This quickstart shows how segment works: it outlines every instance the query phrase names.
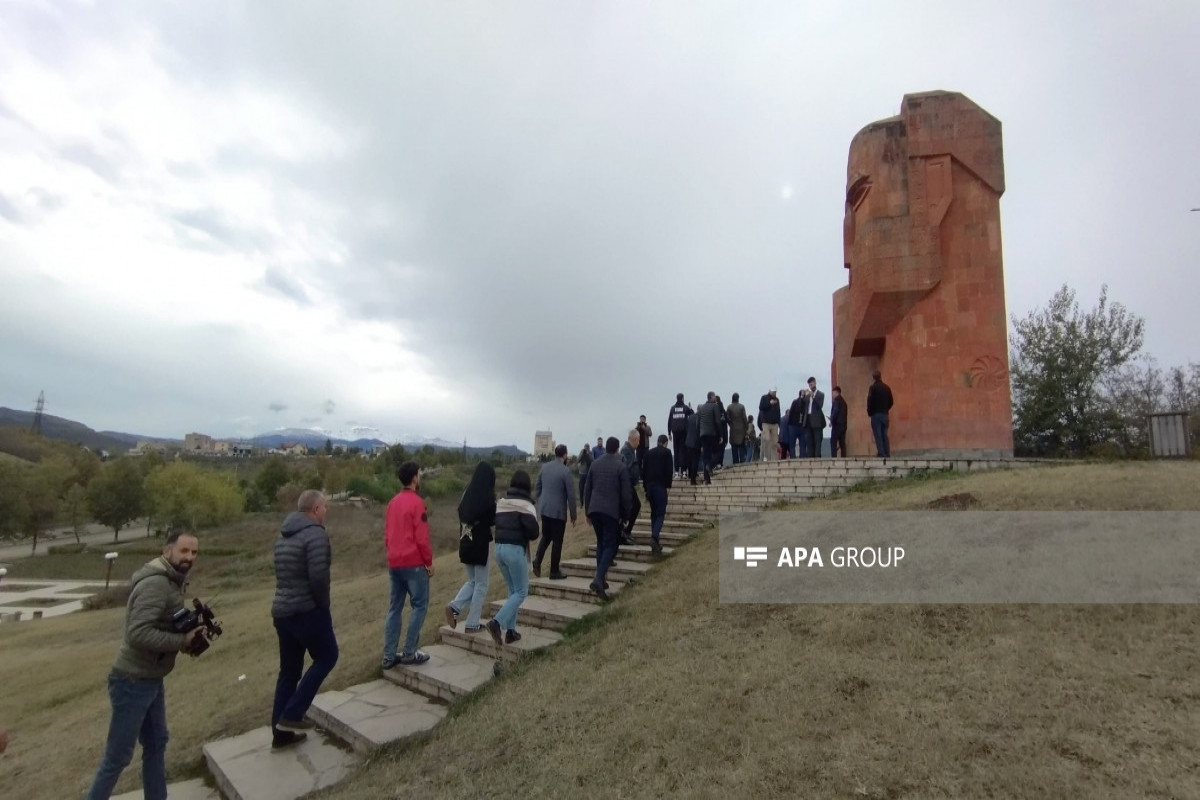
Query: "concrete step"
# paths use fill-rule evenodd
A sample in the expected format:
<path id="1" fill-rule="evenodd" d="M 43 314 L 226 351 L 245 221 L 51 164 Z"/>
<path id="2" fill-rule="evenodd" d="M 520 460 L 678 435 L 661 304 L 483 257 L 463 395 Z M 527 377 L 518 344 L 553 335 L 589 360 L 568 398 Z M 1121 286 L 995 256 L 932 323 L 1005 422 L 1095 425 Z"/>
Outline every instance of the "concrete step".
<path id="1" fill-rule="evenodd" d="M 399 685 L 425 695 L 447 701 L 452 701 L 474 690 L 492 678 L 495 660 L 462 648 L 444 644 L 436 644 L 421 649 L 430 656 L 430 660 L 420 665 L 397 665 L 383 672 L 383 677 Z"/>
<path id="2" fill-rule="evenodd" d="M 666 546 L 676 547 L 685 544 L 692 538 L 693 534 L 689 533 L 671 532 L 665 529 L 660 532 L 660 543 Z M 644 529 L 635 526 L 632 535 L 636 544 L 645 545 L 649 545 L 652 541 L 652 533 L 648 528 Z"/>
<path id="3" fill-rule="evenodd" d="M 439 641 L 447 645 L 463 648 L 471 652 L 491 658 L 511 662 L 516 660 L 526 653 L 555 644 L 563 638 L 557 631 L 530 626 L 522 626 L 519 631 L 522 638 L 514 643 L 497 646 L 486 629 L 475 633 L 467 633 L 461 623 L 456 629 L 444 625 L 439 628 Z"/>
<path id="4" fill-rule="evenodd" d="M 616 560 L 610 566 L 608 572 L 609 579 L 615 578 L 624 583 L 629 583 L 645 577 L 653 567 L 649 564 L 630 561 L 624 561 Z M 594 576 L 596 569 L 596 561 L 594 557 L 568 560 L 561 562 L 560 567 L 564 573 L 591 580 Z"/>
<path id="5" fill-rule="evenodd" d="M 360 754 L 366 756 L 383 745 L 432 728 L 446 715 L 448 708 L 446 704 L 397 685 L 387 680 L 379 679 L 338 691 L 323 692 L 315 698 L 308 715 L 316 724 L 349 744 Z"/>
<path id="6" fill-rule="evenodd" d="M 599 610 L 595 604 L 530 595 L 523 603 L 518 613 L 519 632 L 525 627 L 534 627 L 558 631 L 562 631 L 572 622 Z M 503 601 L 496 601 L 491 604 L 491 610 L 494 615 L 503 604 Z"/>
<path id="7" fill-rule="evenodd" d="M 684 532 L 695 532 L 707 527 L 705 523 L 692 520 L 676 519 L 666 516 L 663 522 L 663 531 Z M 647 531 L 651 527 L 648 515 L 648 507 L 644 504 L 639 520 L 635 524 L 635 530 L 640 527 L 644 527 Z"/>
<path id="8" fill-rule="evenodd" d="M 571 576 L 564 579 L 554 580 L 547 578 L 530 578 L 530 595 L 552 598 L 571 600 L 583 603 L 592 603 L 599 604 L 604 602 L 590 590 L 591 578 Z M 617 594 L 624 588 L 624 584 L 615 580 L 615 576 L 609 574 L 608 579 L 609 587 L 606 592 L 611 596 Z"/>
<path id="9" fill-rule="evenodd" d="M 206 785 L 202 779 L 199 778 L 167 785 L 170 800 L 222 800 L 218 791 L 214 788 Z M 110 800 L 144 800 L 144 791 L 139 789 L 113 797 Z"/>
<path id="10" fill-rule="evenodd" d="M 240 735 L 208 743 L 203 748 L 204 757 L 220 791 L 227 800 L 291 800 L 332 785 L 343 779 L 359 765 L 361 758 L 346 746 L 318 731 L 310 731 L 304 742 L 277 750 L 271 750 L 272 733 L 269 727 L 261 727 Z"/>
<path id="11" fill-rule="evenodd" d="M 620 560 L 647 563 L 652 563 L 658 560 L 652 553 L 648 545 L 636 545 L 621 545 L 618 551 L 617 558 Z M 674 548 L 667 546 L 662 547 L 662 557 L 668 557 L 673 554 Z M 594 559 L 596 555 L 596 545 L 590 545 L 587 550 L 587 555 Z"/>

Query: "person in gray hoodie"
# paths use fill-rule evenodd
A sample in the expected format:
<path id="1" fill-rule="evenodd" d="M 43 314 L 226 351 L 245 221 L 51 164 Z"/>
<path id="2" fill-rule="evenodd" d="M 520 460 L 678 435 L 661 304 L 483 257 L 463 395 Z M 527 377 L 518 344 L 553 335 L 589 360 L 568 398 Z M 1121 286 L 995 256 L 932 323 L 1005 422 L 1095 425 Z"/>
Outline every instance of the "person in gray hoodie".
<path id="1" fill-rule="evenodd" d="M 280 666 L 271 718 L 274 746 L 279 747 L 298 741 L 313 724 L 305 716 L 322 683 L 336 664 L 339 653 L 330 611 L 330 581 L 331 545 L 324 523 L 327 511 L 327 500 L 319 490 L 306 490 L 297 500 L 297 510 L 286 517 L 274 546 L 276 589 L 271 609 L 279 645 Z M 309 669 L 302 674 L 306 651 L 312 659 Z"/>
<path id="2" fill-rule="evenodd" d="M 131 762 L 137 741 L 142 743 L 142 779 L 144 796 L 150 800 L 165 800 L 167 796 L 165 753 L 168 737 L 163 678 L 173 670 L 177 654 L 188 649 L 203 627 L 197 627 L 186 633 L 176 633 L 172 620 L 176 611 L 184 608 L 184 588 L 188 574 L 198 554 L 198 539 L 193 535 L 178 529 L 169 534 L 162 554 L 134 573 L 127 608 L 122 645 L 108 678 L 108 693 L 113 710 L 102 760 L 86 800 L 107 800 L 125 767 Z"/>
<path id="3" fill-rule="evenodd" d="M 541 538 L 532 563 L 533 574 L 540 579 L 542 561 L 548 546 L 551 551 L 550 580 L 561 580 L 568 577 L 560 571 L 560 561 L 568 514 L 573 528 L 576 522 L 576 497 L 574 480 L 565 464 L 568 452 L 566 445 L 560 444 L 555 448 L 555 459 L 543 465 L 536 480 L 536 508 L 541 524 Z"/>

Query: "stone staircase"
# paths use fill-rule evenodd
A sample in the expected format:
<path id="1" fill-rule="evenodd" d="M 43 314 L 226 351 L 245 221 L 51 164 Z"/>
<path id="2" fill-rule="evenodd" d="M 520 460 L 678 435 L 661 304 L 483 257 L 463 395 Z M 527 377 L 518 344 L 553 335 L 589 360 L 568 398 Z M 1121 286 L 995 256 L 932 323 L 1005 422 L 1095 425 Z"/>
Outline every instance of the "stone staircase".
<path id="1" fill-rule="evenodd" d="M 342 781 L 379 747 L 433 728 L 446 716 L 451 703 L 486 684 L 509 663 L 532 651 L 558 643 L 566 626 L 600 610 L 602 603 L 588 588 L 595 571 L 595 556 L 565 560 L 560 567 L 569 576 L 563 580 L 530 577 L 530 591 L 518 614 L 519 642 L 497 646 L 486 630 L 467 634 L 460 620 L 458 627 L 440 626 L 437 643 L 421 648 L 431 659 L 420 666 L 397 665 L 367 683 L 318 695 L 307 716 L 318 726 L 302 744 L 273 751 L 268 726 L 204 745 L 203 754 L 218 789 L 209 788 L 200 780 L 171 785 L 171 796 L 195 800 L 291 800 Z M 630 586 L 650 576 L 653 560 L 649 552 L 649 523 L 638 523 L 634 535 L 647 544 L 630 547 L 622 546 L 608 574 L 610 597 L 617 597 Z M 689 516 L 672 517 L 663 528 L 663 559 L 708 525 Z M 493 615 L 503 603 L 498 600 L 488 607 Z M 432 606 L 428 613 L 441 613 L 441 607 Z"/>
<path id="2" fill-rule="evenodd" d="M 595 546 L 589 546 L 586 557 L 566 560 L 561 566 L 568 579 L 531 578 L 529 595 L 518 613 L 519 642 L 497 646 L 486 631 L 468 633 L 461 627 L 441 626 L 437 643 L 423 648 L 431 660 L 419 666 L 396 666 L 367 683 L 318 695 L 308 715 L 318 727 L 300 744 L 272 752 L 268 726 L 204 745 L 203 753 L 220 794 L 197 779 L 170 786 L 172 797 L 191 800 L 291 800 L 343 780 L 379 747 L 433 728 L 446 716 L 450 703 L 480 688 L 522 655 L 560 642 L 564 628 L 598 611 L 601 603 L 588 587 L 595 570 Z M 778 502 L 795 502 L 844 490 L 864 480 L 886 480 L 928 470 L 969 471 L 1024 466 L 1035 461 L 1019 459 L 804 459 L 730 466 L 714 474 L 712 486 L 693 486 L 678 480 L 669 495 L 668 516 L 661 531 L 662 557 L 651 555 L 647 503 L 634 530 L 635 545 L 622 545 L 608 575 L 610 596 L 617 597 L 651 575 L 653 562 L 667 558 L 725 512 L 756 511 Z M 490 603 L 493 615 L 503 602 Z M 440 614 L 442 608 L 433 606 L 428 613 Z M 121 797 L 140 797 L 139 791 Z"/>

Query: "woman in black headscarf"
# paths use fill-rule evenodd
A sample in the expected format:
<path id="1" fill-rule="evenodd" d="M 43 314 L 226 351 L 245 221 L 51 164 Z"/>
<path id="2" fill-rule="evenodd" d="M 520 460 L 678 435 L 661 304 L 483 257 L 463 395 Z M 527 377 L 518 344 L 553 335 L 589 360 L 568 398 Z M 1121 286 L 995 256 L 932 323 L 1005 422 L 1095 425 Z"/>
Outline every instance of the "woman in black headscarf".
<path id="1" fill-rule="evenodd" d="M 480 622 L 483 604 L 486 598 L 489 583 L 488 570 L 489 543 L 493 540 L 492 530 L 496 511 L 495 486 L 496 477 L 494 468 L 487 461 L 478 464 L 458 505 L 460 525 L 459 556 L 465 567 L 467 579 L 455 598 L 445 608 L 446 621 L 453 629 L 457 624 L 457 619 L 464 605 L 470 603 L 465 630 L 473 634 L 482 630 Z"/>

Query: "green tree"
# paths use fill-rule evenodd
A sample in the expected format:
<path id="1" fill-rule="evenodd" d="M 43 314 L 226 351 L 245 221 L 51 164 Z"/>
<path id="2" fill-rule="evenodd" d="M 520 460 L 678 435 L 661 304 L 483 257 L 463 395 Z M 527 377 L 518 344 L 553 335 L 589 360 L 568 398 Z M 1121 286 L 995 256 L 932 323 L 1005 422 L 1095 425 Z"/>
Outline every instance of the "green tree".
<path id="1" fill-rule="evenodd" d="M 33 467 L 0 459 L 0 538 L 11 538 L 19 535 L 23 532 L 28 508 L 24 492 L 27 472 L 31 471 Z"/>
<path id="2" fill-rule="evenodd" d="M 279 456 L 273 456 L 265 462 L 255 479 L 255 484 L 263 496 L 273 500 L 281 487 L 288 483 L 290 476 L 288 466 L 284 459 Z"/>
<path id="3" fill-rule="evenodd" d="M 87 519 L 88 512 L 87 491 L 84 485 L 77 483 L 72 483 L 68 488 L 64 496 L 62 506 L 65 517 L 70 524 L 77 543 L 81 541 L 81 530 Z"/>
<path id="4" fill-rule="evenodd" d="M 118 540 L 120 528 L 140 516 L 143 510 L 144 496 L 143 479 L 137 466 L 129 458 L 119 458 L 106 464 L 88 486 L 88 506 L 94 519 L 114 531 L 114 542 Z"/>
<path id="5" fill-rule="evenodd" d="M 1014 403 L 1014 435 L 1017 452 L 1040 455 L 1084 454 L 1095 443 L 1105 439 L 1112 420 L 1103 411 L 1102 380 L 1137 356 L 1143 344 L 1144 320 L 1128 311 L 1121 303 L 1108 303 L 1107 286 L 1102 287 L 1096 308 L 1081 313 L 1074 291 L 1063 284 L 1044 309 L 1033 310 L 1025 318 L 1012 320 L 1014 330 L 1011 340 L 1011 372 Z"/>
<path id="6" fill-rule="evenodd" d="M 32 552 L 36 552 L 40 536 L 54 521 L 59 511 L 64 480 L 70 473 L 70 464 L 61 458 L 47 458 L 30 470 L 25 471 L 23 488 L 26 509 L 22 519 L 22 533 L 32 539 Z"/>
<path id="7" fill-rule="evenodd" d="M 159 468 L 146 477 L 146 511 L 159 522 L 194 530 L 224 523 L 236 517 L 242 510 L 244 499 L 230 476 L 206 470 L 193 463 L 179 461 Z"/>
<path id="8" fill-rule="evenodd" d="M 324 450 L 325 455 L 332 455 L 333 451 L 333 447 L 331 439 L 327 438 L 325 441 L 323 450 Z"/>

